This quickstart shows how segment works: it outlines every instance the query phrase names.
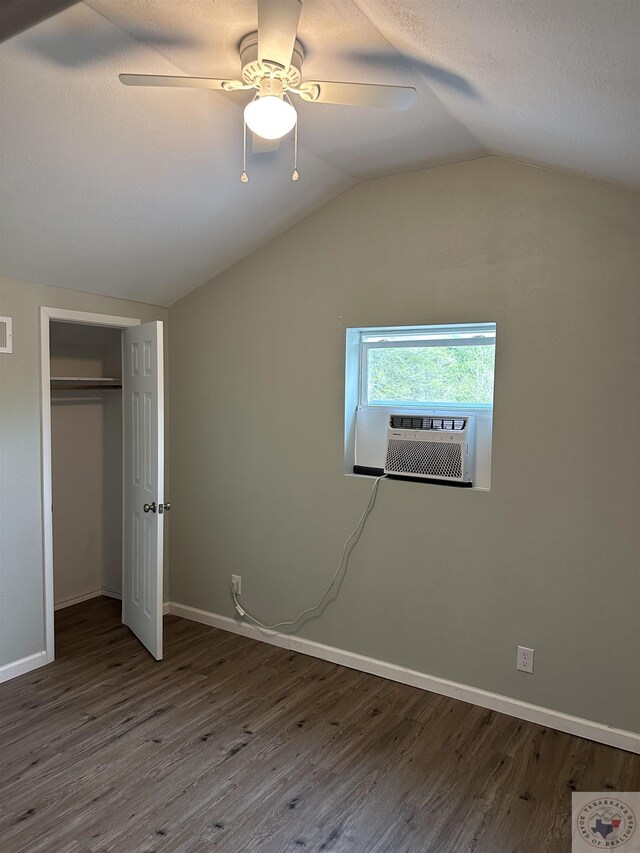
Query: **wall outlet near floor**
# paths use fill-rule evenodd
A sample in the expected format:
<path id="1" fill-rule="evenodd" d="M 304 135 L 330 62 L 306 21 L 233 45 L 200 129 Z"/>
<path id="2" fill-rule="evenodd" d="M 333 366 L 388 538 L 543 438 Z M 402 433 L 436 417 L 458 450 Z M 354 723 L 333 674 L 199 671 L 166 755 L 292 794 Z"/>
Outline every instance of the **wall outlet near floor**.
<path id="1" fill-rule="evenodd" d="M 241 595 L 241 576 L 237 575 L 231 575 L 231 591 L 237 595 Z"/>
<path id="2" fill-rule="evenodd" d="M 520 646 L 518 646 L 517 655 L 517 664 L 516 666 L 517 670 L 529 673 L 533 673 L 534 663 L 534 649 Z"/>

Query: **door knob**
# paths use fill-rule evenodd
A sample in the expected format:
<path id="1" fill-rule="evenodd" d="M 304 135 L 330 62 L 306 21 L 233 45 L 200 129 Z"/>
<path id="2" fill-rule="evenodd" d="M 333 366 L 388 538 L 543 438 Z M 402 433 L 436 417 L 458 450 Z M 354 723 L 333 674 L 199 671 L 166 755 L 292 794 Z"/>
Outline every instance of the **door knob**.
<path id="1" fill-rule="evenodd" d="M 171 508 L 171 504 L 169 502 L 165 502 L 163 505 L 164 510 L 168 512 Z"/>
<path id="2" fill-rule="evenodd" d="M 156 503 L 155 501 L 150 504 L 144 504 L 143 509 L 145 513 L 151 512 L 155 513 L 156 511 Z"/>
<path id="3" fill-rule="evenodd" d="M 167 502 L 166 503 L 162 503 L 158 504 L 158 513 L 162 515 L 164 511 L 169 511 L 171 508 L 171 504 Z"/>

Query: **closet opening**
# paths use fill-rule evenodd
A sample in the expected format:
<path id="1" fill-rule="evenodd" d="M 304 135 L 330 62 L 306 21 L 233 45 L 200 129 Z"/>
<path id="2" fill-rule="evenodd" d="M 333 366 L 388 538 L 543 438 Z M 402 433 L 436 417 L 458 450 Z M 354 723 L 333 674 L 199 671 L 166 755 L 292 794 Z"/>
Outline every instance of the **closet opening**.
<path id="1" fill-rule="evenodd" d="M 53 578 L 55 611 L 101 596 L 122 600 L 122 517 L 123 513 L 122 406 L 122 335 L 120 329 L 52 320 L 50 327 L 51 457 L 53 524 Z M 117 606 L 106 610 L 118 623 L 121 615 Z"/>
<path id="2" fill-rule="evenodd" d="M 163 563 L 164 514 L 171 508 L 164 495 L 164 388 L 163 325 L 159 320 L 143 324 L 137 319 L 41 307 L 42 506 L 44 541 L 44 628 L 47 663 L 55 659 L 55 623 L 66 626 L 75 611 L 87 624 L 87 637 L 95 621 L 94 634 L 101 635 L 122 621 L 156 660 L 162 659 Z"/>

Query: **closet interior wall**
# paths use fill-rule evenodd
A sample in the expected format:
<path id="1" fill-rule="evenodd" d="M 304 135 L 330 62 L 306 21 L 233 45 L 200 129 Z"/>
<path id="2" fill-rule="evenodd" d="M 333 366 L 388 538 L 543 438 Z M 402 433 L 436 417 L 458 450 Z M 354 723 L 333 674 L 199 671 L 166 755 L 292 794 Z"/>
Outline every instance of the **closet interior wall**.
<path id="1" fill-rule="evenodd" d="M 54 586 L 55 607 L 60 608 L 93 595 L 105 594 L 121 598 L 122 556 L 122 396 L 120 388 L 102 388 L 97 380 L 121 377 L 121 331 L 116 329 L 59 322 L 52 322 L 50 327 L 52 388 L 51 397 Z M 86 382 L 66 382 L 64 390 L 54 390 L 62 384 L 55 380 L 65 377 Z"/>

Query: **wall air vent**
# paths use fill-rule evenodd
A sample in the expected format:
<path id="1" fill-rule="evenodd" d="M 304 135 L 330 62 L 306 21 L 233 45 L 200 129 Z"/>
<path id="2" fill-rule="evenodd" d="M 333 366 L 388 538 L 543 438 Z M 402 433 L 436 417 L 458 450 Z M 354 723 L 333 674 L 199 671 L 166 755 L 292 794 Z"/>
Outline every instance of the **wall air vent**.
<path id="1" fill-rule="evenodd" d="M 384 472 L 389 475 L 446 482 L 467 486 L 473 485 L 474 417 L 465 415 L 446 415 L 435 417 L 427 417 L 392 414 L 389 418 L 389 427 L 387 433 L 387 452 Z"/>
<path id="2" fill-rule="evenodd" d="M 0 353 L 12 353 L 12 317 L 0 317 Z"/>

